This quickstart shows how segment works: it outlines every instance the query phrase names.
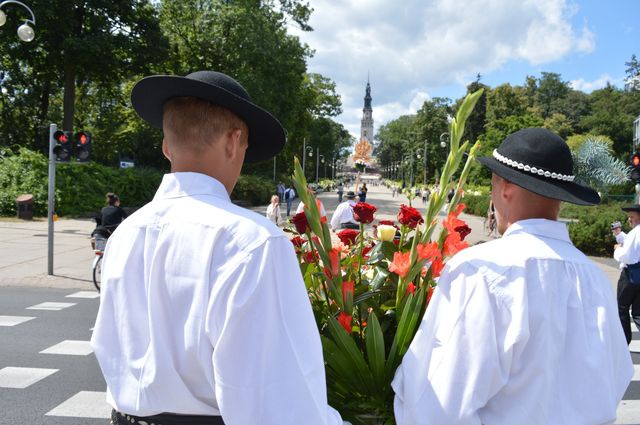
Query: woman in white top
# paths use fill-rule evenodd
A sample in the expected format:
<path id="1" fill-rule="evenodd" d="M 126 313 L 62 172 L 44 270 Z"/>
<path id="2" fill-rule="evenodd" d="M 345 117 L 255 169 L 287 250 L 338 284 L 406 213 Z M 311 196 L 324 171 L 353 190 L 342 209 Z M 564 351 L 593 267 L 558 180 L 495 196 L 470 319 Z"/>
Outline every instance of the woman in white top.
<path id="1" fill-rule="evenodd" d="M 279 198 L 276 194 L 271 197 L 271 201 L 266 211 L 266 217 L 277 225 L 279 224 L 280 220 Z"/>

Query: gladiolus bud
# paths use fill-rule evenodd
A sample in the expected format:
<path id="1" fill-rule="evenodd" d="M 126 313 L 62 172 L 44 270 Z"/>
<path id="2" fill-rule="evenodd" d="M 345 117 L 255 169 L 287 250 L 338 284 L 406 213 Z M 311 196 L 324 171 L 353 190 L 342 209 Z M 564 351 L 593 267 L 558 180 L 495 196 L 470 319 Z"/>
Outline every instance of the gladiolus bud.
<path id="1" fill-rule="evenodd" d="M 394 226 L 386 225 L 378 225 L 377 228 L 377 235 L 379 240 L 384 241 L 392 241 L 394 238 L 396 233 L 396 229 Z"/>
<path id="2" fill-rule="evenodd" d="M 351 334 L 352 328 L 352 324 L 351 326 L 352 320 L 352 316 L 345 313 L 346 312 L 341 312 L 338 316 L 338 321 L 343 328 L 347 331 L 347 333 Z"/>

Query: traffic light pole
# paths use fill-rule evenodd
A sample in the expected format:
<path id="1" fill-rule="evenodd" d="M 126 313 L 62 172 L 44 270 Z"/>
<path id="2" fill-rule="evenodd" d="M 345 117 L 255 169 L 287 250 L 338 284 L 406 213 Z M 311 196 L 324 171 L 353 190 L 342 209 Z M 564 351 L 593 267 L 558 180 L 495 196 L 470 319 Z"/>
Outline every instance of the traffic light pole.
<path id="1" fill-rule="evenodd" d="M 48 275 L 53 275 L 54 224 L 53 217 L 55 209 L 55 186 L 56 164 L 56 157 L 54 153 L 54 147 L 56 143 L 54 138 L 54 134 L 57 130 L 57 124 L 50 124 L 49 151 L 48 185 L 48 260 L 47 264 L 48 268 Z"/>

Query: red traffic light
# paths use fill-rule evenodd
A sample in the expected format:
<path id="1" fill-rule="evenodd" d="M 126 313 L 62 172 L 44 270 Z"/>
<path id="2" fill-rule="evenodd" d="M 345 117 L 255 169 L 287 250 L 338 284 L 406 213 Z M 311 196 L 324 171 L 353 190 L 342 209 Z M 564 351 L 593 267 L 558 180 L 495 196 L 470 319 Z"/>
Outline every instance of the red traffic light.
<path id="1" fill-rule="evenodd" d="M 85 145 L 87 142 L 87 137 L 83 132 L 80 136 L 79 140 L 82 145 Z"/>
<path id="2" fill-rule="evenodd" d="M 632 156 L 631 165 L 635 168 L 639 167 L 640 165 L 640 154 L 637 153 Z"/>
<path id="3" fill-rule="evenodd" d="M 59 130 L 54 133 L 54 140 L 58 143 L 63 144 L 67 144 L 65 143 L 69 142 L 69 137 L 67 133 Z"/>

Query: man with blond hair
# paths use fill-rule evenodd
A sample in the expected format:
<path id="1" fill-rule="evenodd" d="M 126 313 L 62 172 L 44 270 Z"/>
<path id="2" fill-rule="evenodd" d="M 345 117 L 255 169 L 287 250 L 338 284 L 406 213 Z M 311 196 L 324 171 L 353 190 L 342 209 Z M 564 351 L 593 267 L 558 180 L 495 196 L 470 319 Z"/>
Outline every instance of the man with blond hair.
<path id="1" fill-rule="evenodd" d="M 592 205 L 601 202 L 597 192 L 574 181 L 572 154 L 563 139 L 546 129 L 529 127 L 509 135 L 490 157 L 479 158 L 480 162 L 492 171 L 492 199 L 501 238 L 463 250 L 448 261 L 417 333 L 393 379 L 397 425 L 514 425 L 602 425 L 615 423 L 617 406 L 635 372 L 619 321 L 611 285 L 602 271 L 572 244 L 565 224 L 558 220 L 561 201 L 582 205 Z"/>
<path id="2" fill-rule="evenodd" d="M 339 414 L 327 405 L 325 374 L 320 339 L 294 251 L 285 234 L 266 218 L 231 203 L 229 196 L 237 181 L 244 163 L 270 159 L 283 148 L 286 134 L 277 119 L 255 104 L 241 85 L 227 75 L 207 70 L 183 76 L 150 76 L 138 82 L 132 92 L 132 106 L 143 119 L 164 131 L 162 151 L 171 164 L 171 173 L 165 176 L 153 200 L 127 219 L 109 239 L 103 262 L 101 303 L 91 343 L 107 383 L 107 402 L 113 407 L 111 423 L 171 425 L 186 424 L 342 424 Z"/>

